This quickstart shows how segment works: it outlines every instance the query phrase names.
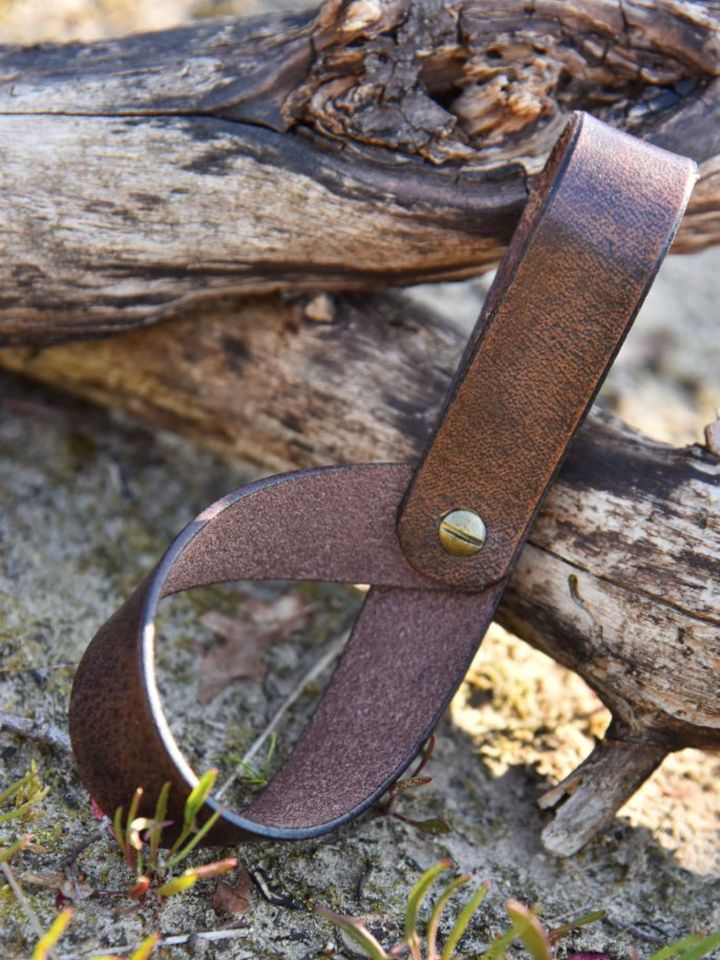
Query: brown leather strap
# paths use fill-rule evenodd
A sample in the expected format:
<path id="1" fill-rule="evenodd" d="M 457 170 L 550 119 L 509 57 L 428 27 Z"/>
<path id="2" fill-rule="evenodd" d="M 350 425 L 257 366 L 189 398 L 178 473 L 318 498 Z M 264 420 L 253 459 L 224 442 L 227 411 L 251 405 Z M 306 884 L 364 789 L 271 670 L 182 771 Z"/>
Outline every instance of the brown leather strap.
<path id="1" fill-rule="evenodd" d="M 164 715 L 154 677 L 155 615 L 162 597 L 196 585 L 244 579 L 319 579 L 374 583 L 326 694 L 287 762 L 267 787 L 241 815 L 227 808 L 210 838 L 216 843 L 259 837 L 298 839 L 326 832 L 359 814 L 394 781 L 426 740 L 465 673 L 499 602 L 502 588 L 467 595 L 444 589 L 431 588 L 405 561 L 395 535 L 395 517 L 413 470 L 409 464 L 367 464 L 289 474 L 250 485 L 209 507 L 180 534 L 158 566 L 94 638 L 81 661 L 74 681 L 70 707 L 70 728 L 75 756 L 84 782 L 103 810 L 112 815 L 142 785 L 148 802 L 142 812 L 152 816 L 154 800 L 165 782 L 172 784 L 168 817 L 181 824 L 183 803 L 196 778 L 175 741 Z"/>
<path id="2" fill-rule="evenodd" d="M 624 135 L 586 114 L 576 114 L 567 126 L 524 213 L 496 279 L 450 391 L 449 398 L 409 490 L 398 527 L 402 549 L 414 567 L 428 577 L 454 587 L 480 589 L 506 576 L 519 551 L 543 496 L 629 328 L 676 231 L 694 179 L 694 163 Z M 456 509 L 471 509 L 484 520 L 486 543 L 474 556 L 460 558 L 446 553 L 437 534 L 442 517 Z"/>
<path id="3" fill-rule="evenodd" d="M 330 579 L 373 584 L 345 653 L 305 733 L 276 777 L 242 814 L 226 809 L 211 838 L 218 841 L 255 837 L 297 838 L 318 835 L 354 817 L 376 799 L 410 762 L 454 693 L 493 615 L 509 571 L 543 493 L 655 273 L 681 215 L 692 176 L 692 164 L 620 135 L 594 120 L 575 118 L 557 149 L 501 269 L 438 428 L 407 496 L 397 535 L 396 519 L 414 471 L 410 465 L 362 465 L 293 474 L 251 485 L 208 508 L 173 543 L 159 565 L 93 640 L 79 666 L 72 692 L 70 718 L 72 742 L 83 779 L 98 802 L 110 814 L 144 785 L 151 815 L 153 798 L 166 780 L 173 785 L 169 815 L 181 821 L 183 801 L 197 780 L 174 740 L 164 716 L 154 678 L 155 613 L 162 596 L 198 585 L 234 579 Z M 458 507 L 475 508 L 486 520 L 490 538 L 479 554 L 464 560 L 449 555 L 438 545 L 438 525 L 445 512 Z"/>

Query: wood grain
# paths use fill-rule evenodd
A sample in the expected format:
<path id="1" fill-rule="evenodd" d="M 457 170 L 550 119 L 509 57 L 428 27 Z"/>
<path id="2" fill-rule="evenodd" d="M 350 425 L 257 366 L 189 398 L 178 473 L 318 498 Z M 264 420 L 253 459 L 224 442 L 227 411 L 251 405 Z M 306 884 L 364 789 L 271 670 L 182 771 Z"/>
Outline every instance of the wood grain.
<path id="1" fill-rule="evenodd" d="M 151 323 L 214 297 L 279 290 L 366 289 L 473 275 L 496 264 L 520 214 L 528 189 L 571 109 L 583 108 L 636 135 L 695 157 L 701 175 L 675 249 L 692 250 L 717 241 L 720 227 L 720 19 L 717 4 L 669 0 L 581 0 L 577 3 L 470 0 L 381 3 L 377 0 L 329 1 L 317 13 L 276 15 L 243 21 L 217 21 L 103 42 L 0 49 L 0 163 L 4 200 L 0 208 L 0 338 L 4 343 L 53 340 Z"/>

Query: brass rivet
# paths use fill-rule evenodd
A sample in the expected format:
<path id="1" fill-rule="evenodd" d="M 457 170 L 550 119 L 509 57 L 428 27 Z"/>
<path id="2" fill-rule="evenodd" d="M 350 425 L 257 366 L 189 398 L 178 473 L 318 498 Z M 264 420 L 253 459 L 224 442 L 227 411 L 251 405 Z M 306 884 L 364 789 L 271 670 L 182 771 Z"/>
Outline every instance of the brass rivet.
<path id="1" fill-rule="evenodd" d="M 439 539 L 446 552 L 457 557 L 466 557 L 473 556 L 481 550 L 485 542 L 487 534 L 485 525 L 481 517 L 473 511 L 468 509 L 457 509 L 450 512 L 442 518 L 439 528 Z"/>

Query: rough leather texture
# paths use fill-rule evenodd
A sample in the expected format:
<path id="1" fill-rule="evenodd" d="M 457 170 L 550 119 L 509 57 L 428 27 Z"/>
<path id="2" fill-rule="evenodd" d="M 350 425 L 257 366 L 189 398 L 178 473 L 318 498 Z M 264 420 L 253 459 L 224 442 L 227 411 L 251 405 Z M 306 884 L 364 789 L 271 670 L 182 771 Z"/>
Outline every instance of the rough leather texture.
<path id="1" fill-rule="evenodd" d="M 399 503 L 414 472 L 409 464 L 365 464 L 296 472 L 262 480 L 228 496 L 204 511 L 187 529 L 184 536 L 193 535 L 192 548 L 176 554 L 163 590 L 165 595 L 192 587 L 222 581 L 279 579 L 318 580 L 422 588 L 429 587 L 428 581 L 410 567 L 401 551 L 394 529 Z"/>
<path id="2" fill-rule="evenodd" d="M 575 117 L 562 137 L 517 232 L 463 360 L 444 413 L 415 478 L 411 465 L 358 465 L 290 474 L 250 485 L 209 507 L 178 536 L 154 571 L 92 641 L 79 666 L 71 696 L 70 729 L 77 762 L 88 789 L 107 813 L 127 804 L 137 786 L 145 787 L 148 814 L 164 781 L 172 782 L 169 817 L 181 822 L 184 801 L 195 780 L 166 723 L 154 681 L 154 617 L 161 597 L 198 585 L 238 579 L 316 579 L 373 583 L 345 652 L 310 723 L 283 768 L 241 815 L 227 809 L 209 838 L 219 843 L 255 837 L 302 838 L 326 832 L 364 811 L 407 766 L 430 733 L 461 680 L 490 621 L 543 494 L 645 294 L 682 214 L 694 165 L 619 134 L 588 117 Z M 439 545 L 436 528 L 443 514 L 458 506 L 478 510 L 488 526 L 488 543 L 476 557 L 462 560 L 448 556 Z"/>
<path id="3" fill-rule="evenodd" d="M 246 579 L 323 579 L 374 583 L 329 688 L 287 763 L 241 817 L 227 810 L 223 824 L 212 833 L 215 842 L 259 836 L 302 837 L 322 832 L 358 814 L 391 784 L 419 750 L 464 675 L 500 600 L 501 588 L 470 595 L 430 586 L 406 563 L 395 536 L 395 517 L 413 470 L 410 465 L 367 464 L 289 474 L 250 485 L 209 507 L 180 534 L 155 570 L 93 639 L 79 666 L 71 696 L 70 727 L 74 751 L 84 782 L 103 810 L 110 812 L 127 803 L 138 785 L 145 787 L 150 815 L 154 799 L 165 781 L 172 782 L 169 816 L 178 823 L 193 778 L 163 718 L 150 669 L 154 643 L 153 618 L 161 597 L 195 585 Z"/>
<path id="4" fill-rule="evenodd" d="M 584 417 L 645 296 L 679 224 L 694 178 L 695 164 L 614 130 L 588 115 L 576 113 L 560 139 L 512 240 L 451 388 L 449 398 L 408 493 L 397 530 L 408 561 L 423 574 L 451 586 L 476 590 L 507 576 L 571 438 Z M 469 559 L 450 556 L 439 543 L 438 529 L 442 517 L 455 508 L 474 509 L 486 523 L 487 539 L 481 551 Z"/>

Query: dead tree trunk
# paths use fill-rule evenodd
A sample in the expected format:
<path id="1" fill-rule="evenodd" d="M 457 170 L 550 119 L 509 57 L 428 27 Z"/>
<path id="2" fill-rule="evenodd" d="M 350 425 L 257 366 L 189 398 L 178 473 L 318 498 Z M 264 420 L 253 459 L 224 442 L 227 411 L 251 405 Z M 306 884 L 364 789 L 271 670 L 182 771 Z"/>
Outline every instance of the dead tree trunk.
<path id="1" fill-rule="evenodd" d="M 320 12 L 211 23 L 99 43 L 0 49 L 0 172 L 4 200 L 0 208 L 0 335 L 3 342 L 55 339 L 149 323 L 214 295 L 286 289 L 363 289 L 474 274 L 496 263 L 522 209 L 530 178 L 539 170 L 570 109 L 583 108 L 632 133 L 694 157 L 702 172 L 676 250 L 696 249 L 720 237 L 720 10 L 715 0 L 579 0 L 572 2 L 509 0 L 328 0 Z"/>
<path id="2" fill-rule="evenodd" d="M 547 848 L 567 856 L 599 830 L 669 751 L 685 746 L 720 748 L 720 702 L 717 691 L 720 668 L 720 459 L 700 446 L 674 451 L 595 416 L 583 427 L 535 525 L 503 603 L 499 620 L 510 629 L 583 676 L 611 709 L 614 719 L 608 735 L 580 769 L 541 801 L 549 806 L 568 798 L 544 833 Z M 452 326 L 398 294 L 291 300 L 276 295 L 155 326 L 108 339 L 46 348 L 17 348 L 0 351 L 1 364 L 102 402 L 125 408 L 149 421 L 184 432 L 219 451 L 251 458 L 274 469 L 368 460 L 412 460 L 423 445 L 461 351 L 462 337 Z"/>

